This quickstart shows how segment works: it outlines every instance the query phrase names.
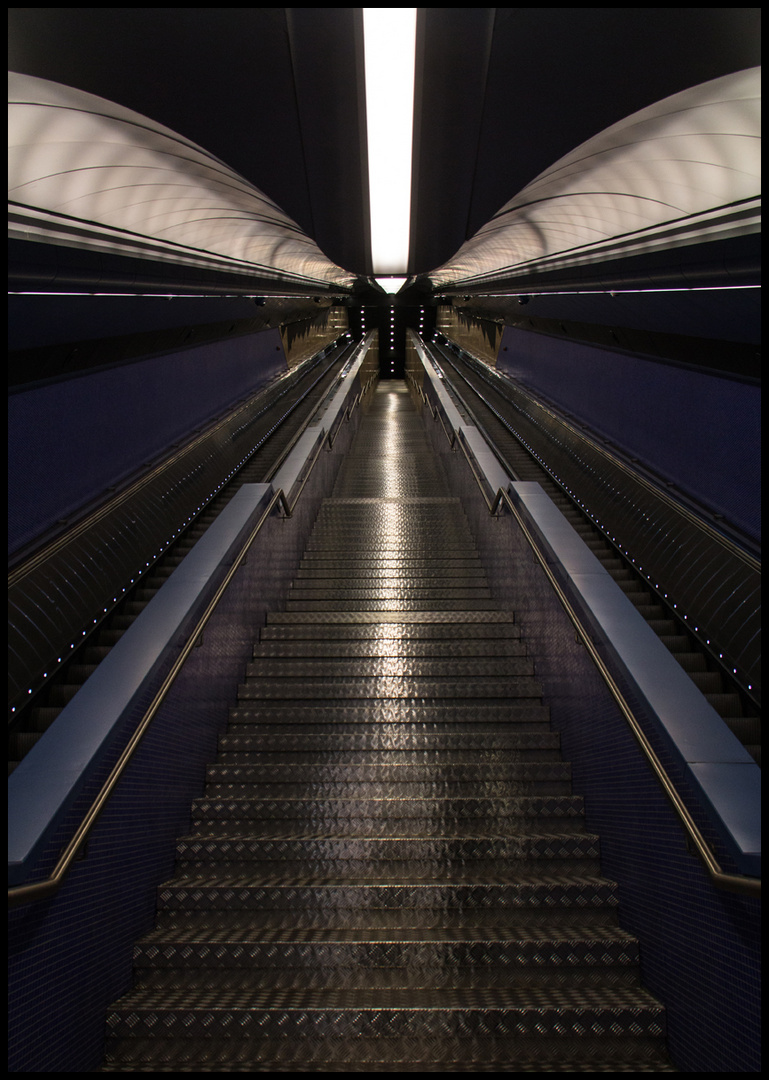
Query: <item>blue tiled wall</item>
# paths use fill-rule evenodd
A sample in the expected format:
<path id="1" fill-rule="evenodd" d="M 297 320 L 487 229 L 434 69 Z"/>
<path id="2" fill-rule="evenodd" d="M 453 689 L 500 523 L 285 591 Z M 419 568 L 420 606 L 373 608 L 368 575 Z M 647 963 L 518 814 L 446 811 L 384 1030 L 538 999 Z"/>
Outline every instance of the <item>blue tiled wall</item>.
<path id="1" fill-rule="evenodd" d="M 102 494 L 108 485 L 114 484 L 199 425 L 287 369 L 279 331 L 274 329 L 213 343 L 104 370 L 14 394 L 9 399 L 9 551 L 17 550 L 55 523 Z"/>
<path id="2" fill-rule="evenodd" d="M 524 386 L 552 401 L 711 509 L 721 513 L 754 538 L 760 537 L 760 386 L 716 375 L 506 326 L 498 357 L 497 369 L 513 377 Z"/>

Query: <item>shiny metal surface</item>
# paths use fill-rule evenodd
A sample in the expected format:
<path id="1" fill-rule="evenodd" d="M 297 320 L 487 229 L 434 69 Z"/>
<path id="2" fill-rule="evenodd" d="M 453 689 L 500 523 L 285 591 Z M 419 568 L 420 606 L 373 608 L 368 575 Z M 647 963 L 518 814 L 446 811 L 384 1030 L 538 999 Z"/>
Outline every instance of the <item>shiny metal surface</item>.
<path id="1" fill-rule="evenodd" d="M 448 498 L 437 461 L 429 453 L 404 387 L 381 386 L 331 497 L 322 508 L 301 572 L 321 562 L 346 564 L 348 570 L 268 616 L 202 797 L 193 802 L 191 834 L 178 839 L 176 874 L 159 888 L 156 927 L 135 947 L 135 987 L 108 1011 L 108 1071 L 671 1071 L 664 1047 L 665 1010 L 639 983 L 637 942 L 617 925 L 617 886 L 600 876 L 600 839 L 585 828 L 583 799 L 575 795 L 512 612 L 498 611 L 493 599 L 443 600 L 423 596 L 426 568 L 444 591 L 478 565 L 460 503 Z M 350 589 L 360 591 L 360 609 L 339 608 Z M 446 558 L 446 545 L 463 548 L 462 566 Z M 392 611 L 373 609 L 385 588 Z"/>

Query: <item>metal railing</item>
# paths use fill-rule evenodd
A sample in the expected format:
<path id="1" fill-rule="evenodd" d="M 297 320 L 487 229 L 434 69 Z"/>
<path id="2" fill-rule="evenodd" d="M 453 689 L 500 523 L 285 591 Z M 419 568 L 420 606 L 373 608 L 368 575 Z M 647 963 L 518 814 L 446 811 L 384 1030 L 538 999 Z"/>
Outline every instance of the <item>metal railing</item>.
<path id="1" fill-rule="evenodd" d="M 285 516 L 290 518 L 324 446 L 328 443 L 331 449 L 342 423 L 349 421 L 356 406 L 361 403 L 378 376 L 374 373 L 345 409 L 332 439 L 332 429 L 322 433 L 307 460 L 307 464 L 288 496 L 281 488 L 275 491 L 217 590 L 190 634 L 180 653 L 97 795 L 84 816 L 74 835 L 62 852 L 51 874 L 43 880 L 8 888 L 8 904 L 14 906 L 50 897 L 60 888 L 97 820 L 114 792 L 120 779 L 189 656 L 199 641 L 208 622 L 263 526 L 277 505 Z"/>
<path id="2" fill-rule="evenodd" d="M 435 407 L 410 374 L 406 374 L 408 379 L 429 409 L 434 419 L 439 419 L 451 448 L 460 447 L 491 515 L 496 516 L 504 505 L 513 515 L 532 551 L 571 622 L 580 641 L 584 645 L 636 739 L 702 861 L 713 884 L 726 890 L 752 895 L 761 895 L 761 879 L 724 871 L 705 840 L 644 732 L 639 722 L 600 655 L 579 616 L 558 582 L 520 513 L 505 489 L 501 488 L 491 497 L 489 487 L 460 431 L 449 438 L 440 403 Z"/>

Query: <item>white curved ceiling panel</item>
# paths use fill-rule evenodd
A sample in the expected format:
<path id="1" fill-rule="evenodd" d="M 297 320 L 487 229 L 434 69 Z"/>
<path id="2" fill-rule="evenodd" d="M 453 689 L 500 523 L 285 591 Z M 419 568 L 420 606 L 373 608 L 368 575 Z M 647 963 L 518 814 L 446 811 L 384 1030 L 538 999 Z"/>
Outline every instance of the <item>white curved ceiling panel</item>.
<path id="1" fill-rule="evenodd" d="M 8 163 L 9 236 L 92 248 L 275 278 L 288 288 L 291 282 L 349 288 L 355 277 L 329 261 L 315 244 L 274 202 L 217 158 L 175 132 L 139 114 L 91 94 L 41 79 L 9 72 L 9 124 Z"/>
<path id="2" fill-rule="evenodd" d="M 428 275 L 435 287 L 501 280 L 647 251 L 760 231 L 760 68 L 753 68 L 685 90 L 636 113 L 595 136 L 555 163 L 512 199 L 446 263 Z"/>

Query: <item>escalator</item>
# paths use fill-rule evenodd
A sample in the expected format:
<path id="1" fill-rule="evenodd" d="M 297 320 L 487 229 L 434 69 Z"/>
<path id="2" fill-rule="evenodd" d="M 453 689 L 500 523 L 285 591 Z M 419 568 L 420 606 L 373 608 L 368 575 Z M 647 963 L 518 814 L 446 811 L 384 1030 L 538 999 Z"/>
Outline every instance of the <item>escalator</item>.
<path id="1" fill-rule="evenodd" d="M 756 687 L 738 679 L 713 642 L 696 633 L 693 622 L 682 618 L 679 606 L 667 600 L 667 590 L 679 587 L 681 577 L 698 564 L 708 565 L 702 551 L 694 548 L 685 557 L 685 567 L 676 567 L 671 581 L 654 589 L 649 574 L 645 575 L 611 535 L 619 526 L 610 525 L 612 508 L 603 508 L 601 529 L 579 500 L 587 497 L 580 487 L 571 491 L 555 478 L 571 450 L 557 443 L 553 432 L 539 433 L 530 419 L 506 397 L 504 382 L 496 373 L 484 372 L 481 364 L 441 346 L 433 348 L 460 407 L 485 434 L 512 479 L 539 483 L 543 489 L 676 659 L 708 701 L 759 765 L 761 761 L 761 712 Z M 758 565 L 757 592 L 743 596 L 735 589 L 736 600 L 725 588 L 723 606 L 710 634 L 717 633 L 729 619 L 730 609 L 746 612 L 744 637 L 750 641 L 751 630 L 746 616 L 760 603 L 760 569 Z M 654 542 L 660 547 L 675 547 L 675 538 L 666 537 L 661 524 Z M 704 574 L 696 586 L 705 595 L 716 587 Z M 629 515 L 617 490 L 618 515 L 625 512 L 624 532 Z M 725 566 L 720 568 L 716 557 L 712 572 L 728 580 Z M 751 575 L 754 561 L 746 554 L 746 577 Z M 582 462 L 582 478 L 589 478 L 592 469 Z"/>
<path id="2" fill-rule="evenodd" d="M 131 496 L 166 514 L 159 535 L 174 537 L 157 555 L 148 547 L 151 558 L 143 574 L 137 576 L 111 600 L 107 591 L 104 615 L 75 647 L 57 659 L 55 652 L 45 657 L 46 664 L 33 694 L 13 697 L 9 728 L 8 765 L 9 775 L 47 730 L 244 483 L 268 482 L 293 446 L 295 440 L 336 381 L 353 348 L 345 341 L 327 354 L 322 353 L 256 395 L 252 401 L 193 437 L 190 447 L 172 451 L 170 462 L 159 465 L 156 477 L 142 478 L 123 496 L 116 497 L 116 516 L 130 505 Z M 142 536 L 132 536 L 119 519 L 108 533 L 109 516 L 100 508 L 94 515 L 93 539 L 79 565 L 78 551 L 69 552 L 66 535 L 50 545 L 50 560 L 46 560 L 46 552 L 36 553 L 9 573 L 10 637 L 12 659 L 23 644 L 30 624 L 37 616 L 36 577 L 54 613 L 59 606 L 53 582 L 57 573 L 65 573 L 75 591 L 80 577 L 84 593 L 93 586 L 93 564 L 107 565 L 115 553 L 133 542 L 139 551 Z M 197 460 L 185 466 L 185 455 L 193 455 L 209 443 L 215 444 L 202 459 L 213 478 L 204 482 L 214 490 L 199 508 L 190 503 L 193 512 L 182 527 L 162 510 L 169 491 L 175 496 L 197 480 L 195 474 L 204 471 Z M 80 524 L 72 530 L 72 548 L 88 539 L 89 534 Z M 236 459 L 246 458 L 229 476 L 216 474 L 230 458 Z M 141 504 L 133 515 L 141 519 L 146 509 Z M 78 625 L 71 636 L 82 637 Z M 110 581 L 100 585 L 111 591 Z M 93 610 L 101 611 L 101 598 Z"/>
<path id="3" fill-rule="evenodd" d="M 618 924 L 618 886 L 601 874 L 600 838 L 586 828 L 583 799 L 574 791 L 516 616 L 492 595 L 468 525 L 403 384 L 382 383 L 321 509 L 285 605 L 267 614 L 201 797 L 192 804 L 189 830 L 177 842 L 175 875 L 158 886 L 156 925 L 134 947 L 134 986 L 108 1009 L 106 1058 L 100 1072 L 490 1071 L 572 1072 L 675 1071 L 665 1052 L 665 1007 L 640 984 L 638 941 Z"/>

